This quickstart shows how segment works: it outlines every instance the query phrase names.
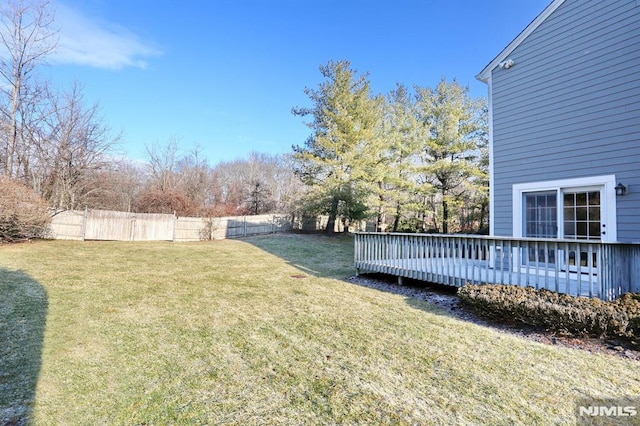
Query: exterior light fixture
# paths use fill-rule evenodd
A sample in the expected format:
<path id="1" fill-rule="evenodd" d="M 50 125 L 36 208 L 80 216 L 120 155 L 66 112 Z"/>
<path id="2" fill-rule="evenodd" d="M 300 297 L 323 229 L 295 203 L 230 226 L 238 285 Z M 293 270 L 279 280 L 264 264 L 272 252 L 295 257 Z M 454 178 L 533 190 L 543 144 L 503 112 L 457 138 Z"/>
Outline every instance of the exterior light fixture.
<path id="1" fill-rule="evenodd" d="M 515 65 L 515 63 L 512 59 L 508 59 L 504 61 L 499 63 L 498 65 L 499 67 L 504 69 L 508 69 Z"/>
<path id="2" fill-rule="evenodd" d="M 617 196 L 620 196 L 625 195 L 627 188 L 626 186 L 621 183 L 618 183 L 615 187 L 615 192 Z"/>

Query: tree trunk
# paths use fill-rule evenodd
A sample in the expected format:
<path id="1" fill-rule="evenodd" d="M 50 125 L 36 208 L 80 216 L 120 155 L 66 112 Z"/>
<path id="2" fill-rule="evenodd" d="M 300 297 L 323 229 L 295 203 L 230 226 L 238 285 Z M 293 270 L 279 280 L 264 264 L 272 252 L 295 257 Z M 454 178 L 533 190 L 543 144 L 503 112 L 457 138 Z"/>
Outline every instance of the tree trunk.
<path id="1" fill-rule="evenodd" d="M 449 216 L 448 205 L 444 191 L 443 190 L 442 208 L 443 208 L 442 229 L 444 234 L 448 234 L 448 222 Z"/>
<path id="2" fill-rule="evenodd" d="M 377 232 L 381 232 L 383 231 L 384 217 L 384 207 L 383 209 L 384 198 L 382 194 L 380 194 L 378 198 L 379 203 L 378 207 L 378 211 L 376 225 L 376 230 Z M 379 188 L 382 189 L 382 183 L 379 183 Z"/>
<path id="3" fill-rule="evenodd" d="M 396 206 L 396 211 L 394 219 L 393 228 L 393 232 L 397 232 L 401 215 L 401 204 L 398 202 Z"/>
<path id="4" fill-rule="evenodd" d="M 335 227 L 337 216 L 338 210 L 339 200 L 335 195 L 332 199 L 331 207 L 328 219 L 326 230 L 327 235 L 332 236 L 335 234 Z"/>
<path id="5" fill-rule="evenodd" d="M 479 221 L 479 230 L 483 230 L 487 225 L 488 227 L 488 210 L 487 206 L 484 202 L 481 206 Z"/>
<path id="6" fill-rule="evenodd" d="M 14 77 L 15 81 L 13 83 L 14 87 L 12 97 L 10 116 L 10 126 L 9 139 L 7 148 L 6 167 L 5 174 L 12 179 L 14 176 L 13 172 L 14 166 L 14 157 L 16 153 L 18 136 L 18 129 L 17 120 L 19 104 L 19 99 L 21 79 L 21 75 L 16 71 Z"/>

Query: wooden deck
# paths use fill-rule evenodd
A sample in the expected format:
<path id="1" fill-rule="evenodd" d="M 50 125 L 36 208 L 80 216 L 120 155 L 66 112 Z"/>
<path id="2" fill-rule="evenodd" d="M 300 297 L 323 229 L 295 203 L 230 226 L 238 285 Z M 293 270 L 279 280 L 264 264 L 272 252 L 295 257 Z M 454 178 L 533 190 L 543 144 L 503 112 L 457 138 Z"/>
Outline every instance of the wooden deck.
<path id="1" fill-rule="evenodd" d="M 487 283 L 526 286 L 574 295 L 612 300 L 626 292 L 640 292 L 640 244 L 629 244 L 566 240 L 484 237 L 464 235 L 394 234 L 371 233 L 358 233 L 355 242 L 355 266 L 358 273 L 377 272 L 397 276 L 400 283 L 403 277 L 453 286 L 461 286 L 468 283 L 483 284 Z"/>
<path id="2" fill-rule="evenodd" d="M 454 259 L 438 260 L 439 265 L 435 267 L 424 259 L 388 259 L 368 262 L 359 262 L 355 265 L 359 273 L 366 271 L 383 273 L 396 276 L 402 284 L 402 277 L 452 286 L 460 286 L 470 283 L 479 284 L 488 283 L 514 285 L 539 289 L 543 288 L 557 292 L 588 297 L 601 297 L 600 290 L 600 284 L 596 275 L 584 274 L 569 274 L 569 278 L 558 275 L 550 274 L 532 269 L 527 273 L 526 269 L 511 271 L 491 267 L 487 261 L 470 262 L 465 265 L 456 264 Z"/>

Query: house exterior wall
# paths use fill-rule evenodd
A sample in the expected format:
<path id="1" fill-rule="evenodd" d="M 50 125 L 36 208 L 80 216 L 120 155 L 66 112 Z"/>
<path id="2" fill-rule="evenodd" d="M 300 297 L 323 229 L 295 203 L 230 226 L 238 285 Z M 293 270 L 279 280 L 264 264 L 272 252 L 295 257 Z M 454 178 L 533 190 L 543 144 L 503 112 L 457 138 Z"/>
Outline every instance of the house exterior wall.
<path id="1" fill-rule="evenodd" d="M 491 73 L 492 135 L 493 231 L 494 235 L 513 236 L 513 185 L 518 184 L 606 175 L 615 175 L 615 179 L 628 187 L 627 195 L 617 197 L 617 240 L 640 242 L 640 0 L 566 0 L 520 44 L 507 56 L 516 64 L 508 69 L 496 67 Z"/>

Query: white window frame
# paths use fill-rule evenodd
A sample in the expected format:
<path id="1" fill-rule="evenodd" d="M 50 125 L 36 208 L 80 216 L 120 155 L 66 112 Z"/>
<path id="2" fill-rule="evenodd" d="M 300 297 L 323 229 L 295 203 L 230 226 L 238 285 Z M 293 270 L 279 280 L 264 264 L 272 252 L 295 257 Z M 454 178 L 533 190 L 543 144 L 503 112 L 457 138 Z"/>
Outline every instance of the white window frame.
<path id="1" fill-rule="evenodd" d="M 562 200 L 560 199 L 563 188 L 569 190 L 590 187 L 603 187 L 601 205 L 601 222 L 606 225 L 606 232 L 602 237 L 602 241 L 612 242 L 617 241 L 616 197 L 615 190 L 616 182 L 615 175 L 601 175 L 588 177 L 537 182 L 517 184 L 512 185 L 512 199 L 513 203 L 512 208 L 513 225 L 512 230 L 514 237 L 522 237 L 523 227 L 523 208 L 522 203 L 524 194 L 529 192 L 548 191 L 556 191 L 558 198 L 558 211 L 562 211 Z M 558 216 L 559 232 L 561 231 L 560 226 L 563 218 Z"/>

